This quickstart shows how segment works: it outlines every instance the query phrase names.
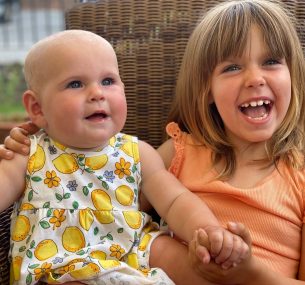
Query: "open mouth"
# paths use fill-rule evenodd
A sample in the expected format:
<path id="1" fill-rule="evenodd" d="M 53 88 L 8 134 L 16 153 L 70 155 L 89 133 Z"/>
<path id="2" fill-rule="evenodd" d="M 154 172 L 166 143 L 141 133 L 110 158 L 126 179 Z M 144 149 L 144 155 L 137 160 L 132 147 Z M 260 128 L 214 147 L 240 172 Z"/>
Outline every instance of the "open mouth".
<path id="1" fill-rule="evenodd" d="M 262 120 L 266 118 L 269 114 L 274 103 L 269 100 L 259 100 L 257 101 L 253 101 L 246 103 L 243 104 L 239 106 L 240 111 L 249 118 L 256 120 Z"/>
<path id="2" fill-rule="evenodd" d="M 87 120 L 94 120 L 105 119 L 109 116 L 106 113 L 102 112 L 96 112 L 86 117 Z"/>

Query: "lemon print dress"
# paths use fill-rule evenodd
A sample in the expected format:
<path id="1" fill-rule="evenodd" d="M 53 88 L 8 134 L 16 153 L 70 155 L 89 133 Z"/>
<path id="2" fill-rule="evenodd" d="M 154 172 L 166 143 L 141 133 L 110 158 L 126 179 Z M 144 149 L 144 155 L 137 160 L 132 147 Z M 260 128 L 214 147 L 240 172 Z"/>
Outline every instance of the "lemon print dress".
<path id="1" fill-rule="evenodd" d="M 99 150 L 88 152 L 67 148 L 49 138 L 44 132 L 40 132 L 31 137 L 31 150 L 26 172 L 26 187 L 23 197 L 16 205 L 12 217 L 11 242 L 11 284 L 36 284 L 41 281 L 53 284 L 57 284 L 74 280 L 78 280 L 86 284 L 123 284 L 127 285 L 146 284 L 173 284 L 161 269 L 149 268 L 148 262 L 150 245 L 154 238 L 162 233 L 149 215 L 139 210 L 139 195 L 141 179 L 141 172 L 137 138 L 120 133 L 110 139 L 109 145 Z"/>

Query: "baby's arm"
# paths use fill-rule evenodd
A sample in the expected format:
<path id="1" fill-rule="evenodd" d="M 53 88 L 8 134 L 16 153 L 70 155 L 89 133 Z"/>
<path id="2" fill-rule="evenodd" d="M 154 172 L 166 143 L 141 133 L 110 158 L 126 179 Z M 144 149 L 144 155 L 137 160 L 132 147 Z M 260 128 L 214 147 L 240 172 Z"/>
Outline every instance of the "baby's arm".
<path id="1" fill-rule="evenodd" d="M 233 247 L 237 245 L 231 241 L 236 237 L 220 226 L 216 218 L 204 202 L 186 188 L 171 174 L 165 168 L 162 159 L 154 149 L 144 142 L 140 142 L 140 154 L 143 177 L 142 191 L 149 201 L 159 214 L 168 224 L 175 234 L 187 242 L 191 241 L 194 232 L 200 228 L 204 229 L 208 235 L 208 242 L 207 246 L 211 249 L 211 256 L 221 256 L 220 264 L 227 259 L 233 252 L 236 257 L 235 261 L 247 255 L 248 247 L 243 241 L 239 243 L 238 248 Z M 236 236 L 240 241 L 240 237 Z"/>
<path id="2" fill-rule="evenodd" d="M 9 160 L 0 160 L 0 175 L 1 179 L 0 188 L 0 213 L 14 203 L 21 195 L 24 190 L 25 182 L 25 176 L 28 157 L 23 155 L 15 154 L 13 159 Z"/>

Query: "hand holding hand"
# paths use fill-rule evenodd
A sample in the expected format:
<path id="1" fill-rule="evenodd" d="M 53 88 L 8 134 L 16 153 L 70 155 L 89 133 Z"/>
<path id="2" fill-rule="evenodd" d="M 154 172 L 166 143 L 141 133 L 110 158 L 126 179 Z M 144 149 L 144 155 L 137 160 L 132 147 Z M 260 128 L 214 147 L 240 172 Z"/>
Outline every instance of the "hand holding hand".
<path id="1" fill-rule="evenodd" d="M 196 231 L 194 238 L 189 245 L 189 258 L 193 268 L 206 279 L 212 282 L 223 284 L 239 284 L 239 282 L 246 280 L 247 276 L 246 272 L 251 266 L 251 239 L 248 231 L 242 224 L 230 223 L 228 225 L 228 231 L 214 227 L 210 227 Z"/>

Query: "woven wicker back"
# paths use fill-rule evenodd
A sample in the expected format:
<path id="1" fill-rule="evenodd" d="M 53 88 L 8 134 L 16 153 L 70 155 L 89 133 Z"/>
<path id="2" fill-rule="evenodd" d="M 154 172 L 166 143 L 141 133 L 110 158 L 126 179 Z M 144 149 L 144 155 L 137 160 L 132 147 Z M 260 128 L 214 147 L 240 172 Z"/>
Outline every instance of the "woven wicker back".
<path id="1" fill-rule="evenodd" d="M 102 0 L 95 3 L 83 3 L 66 12 L 66 29 L 82 29 L 94 32 L 104 37 L 111 42 L 117 52 L 121 76 L 125 84 L 125 88 L 128 105 L 128 118 L 124 130 L 127 134 L 133 134 L 157 147 L 162 143 L 164 126 L 173 97 L 176 78 L 187 40 L 198 19 L 206 10 L 224 0 Z M 9 278 L 9 267 L 7 256 L 9 245 L 9 219 L 10 209 L 0 215 L 0 285 L 7 285 Z M 290 11 L 295 15 L 298 22 L 298 31 L 304 49 L 305 46 L 305 0 L 283 0 Z"/>

